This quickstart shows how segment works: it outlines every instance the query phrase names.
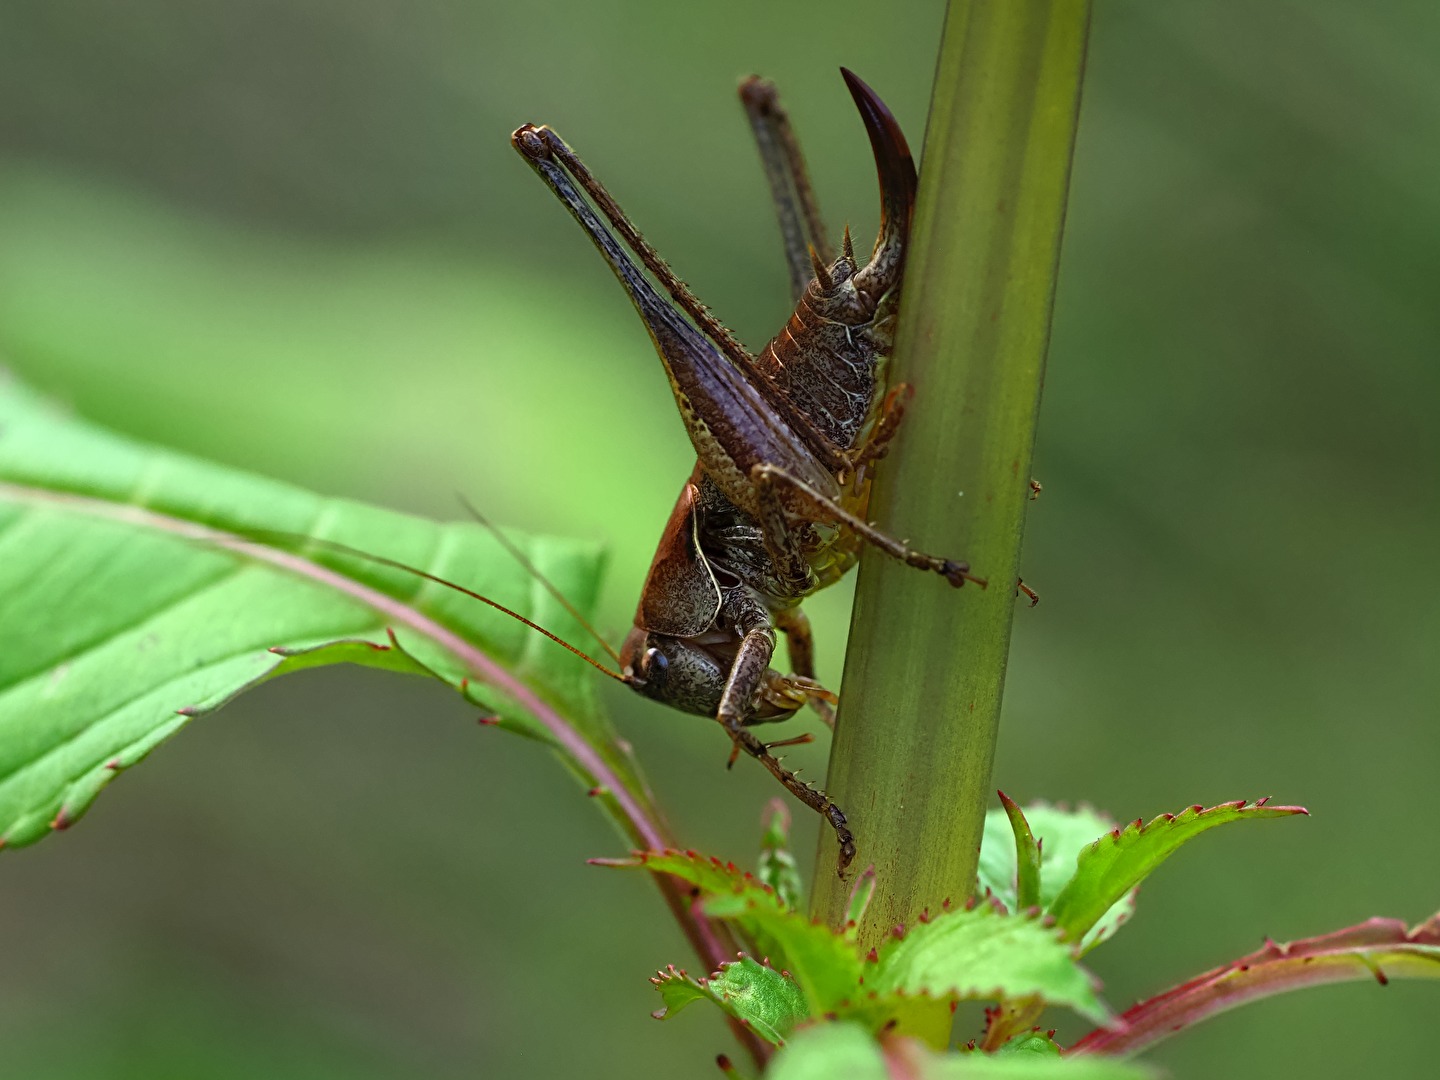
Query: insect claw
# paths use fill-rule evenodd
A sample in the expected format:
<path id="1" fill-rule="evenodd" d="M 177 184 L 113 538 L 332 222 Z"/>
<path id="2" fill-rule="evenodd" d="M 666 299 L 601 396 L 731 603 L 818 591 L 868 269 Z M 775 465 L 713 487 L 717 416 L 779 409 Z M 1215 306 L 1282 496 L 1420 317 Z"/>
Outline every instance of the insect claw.
<path id="1" fill-rule="evenodd" d="M 772 742 L 765 744 L 767 750 L 773 750 L 774 748 L 808 744 L 814 741 L 814 734 L 808 733 L 788 739 Z"/>
<path id="2" fill-rule="evenodd" d="M 962 587 L 967 580 L 983 588 L 988 588 L 988 580 L 971 575 L 968 563 L 944 559 L 937 569 L 949 582 L 953 586 L 957 588 Z"/>
<path id="3" fill-rule="evenodd" d="M 551 155 L 543 137 L 540 133 L 541 129 L 531 124 L 525 124 L 514 131 L 511 138 L 512 143 L 519 152 L 528 159 L 536 161 L 549 159 Z"/>

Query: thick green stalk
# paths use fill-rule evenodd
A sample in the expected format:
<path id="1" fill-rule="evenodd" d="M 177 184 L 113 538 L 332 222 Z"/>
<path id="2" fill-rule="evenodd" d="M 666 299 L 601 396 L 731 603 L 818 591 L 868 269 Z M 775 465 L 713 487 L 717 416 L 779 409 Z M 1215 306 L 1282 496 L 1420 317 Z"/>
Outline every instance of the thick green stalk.
<path id="1" fill-rule="evenodd" d="M 911 382 L 916 394 L 892 453 L 879 471 L 869 513 L 883 528 L 934 554 L 966 558 L 990 586 L 953 591 L 941 581 L 867 551 L 862 561 L 827 789 L 851 818 L 859 850 L 856 866 L 876 865 L 879 883 L 861 932 L 867 944 L 948 899 L 962 903 L 973 889 L 1010 637 L 1019 555 L 1089 21 L 1089 0 L 952 0 L 946 21 L 922 162 L 919 197 L 891 382 Z M 835 841 L 822 829 L 813 913 L 835 926 L 842 920 L 848 886 L 834 875 Z"/>

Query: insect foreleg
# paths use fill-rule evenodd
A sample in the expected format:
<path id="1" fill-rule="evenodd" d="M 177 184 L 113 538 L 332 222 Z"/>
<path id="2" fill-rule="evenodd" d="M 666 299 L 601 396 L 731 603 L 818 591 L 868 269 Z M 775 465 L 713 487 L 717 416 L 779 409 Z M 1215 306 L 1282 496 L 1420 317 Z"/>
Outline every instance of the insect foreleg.
<path id="1" fill-rule="evenodd" d="M 732 625 L 740 639 L 721 698 L 716 717 L 732 734 L 750 719 L 754 711 L 753 703 L 768 669 L 776 644 L 775 627 L 769 613 L 758 600 L 737 589 L 728 595 L 720 617 Z"/>
<path id="2" fill-rule="evenodd" d="M 770 615 L 756 598 L 735 595 L 732 613 L 736 620 L 736 631 L 744 633 L 716 716 L 734 742 L 731 765 L 741 750 L 757 760 L 798 799 L 826 818 L 835 832 L 840 849 L 838 869 L 842 873 L 854 856 L 855 848 L 845 814 L 825 793 L 807 785 L 770 753 L 770 747 L 745 727 L 752 701 L 766 671 L 775 646 L 775 628 Z"/>
<path id="3" fill-rule="evenodd" d="M 769 751 L 769 747 L 751 732 L 743 728 L 738 728 L 730 732 L 737 746 L 765 766 L 777 780 L 798 799 L 825 818 L 835 832 L 839 846 L 837 872 L 842 874 L 853 858 L 856 848 L 844 812 L 823 792 L 808 785 L 787 769 Z"/>

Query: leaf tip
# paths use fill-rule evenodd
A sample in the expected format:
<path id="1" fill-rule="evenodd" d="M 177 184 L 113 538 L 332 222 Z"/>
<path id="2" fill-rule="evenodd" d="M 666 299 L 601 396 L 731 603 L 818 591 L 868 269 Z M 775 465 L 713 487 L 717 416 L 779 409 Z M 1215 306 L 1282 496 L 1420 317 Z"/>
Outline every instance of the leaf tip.
<path id="1" fill-rule="evenodd" d="M 636 868 L 644 865 L 646 860 L 643 853 L 636 853 L 628 858 L 615 858 L 597 857 L 586 859 L 587 865 L 615 868 Z"/>

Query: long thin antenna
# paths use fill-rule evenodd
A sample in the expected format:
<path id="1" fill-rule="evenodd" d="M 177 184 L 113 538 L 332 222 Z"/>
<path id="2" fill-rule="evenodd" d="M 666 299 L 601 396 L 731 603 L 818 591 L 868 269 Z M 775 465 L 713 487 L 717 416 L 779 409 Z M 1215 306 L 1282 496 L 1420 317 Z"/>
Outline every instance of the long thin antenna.
<path id="1" fill-rule="evenodd" d="M 534 564 L 532 560 L 462 494 L 457 492 L 456 498 L 470 515 L 493 535 L 515 560 L 557 600 L 562 606 L 599 644 L 606 653 L 618 664 L 620 660 L 619 654 L 567 598 Z"/>
<path id="2" fill-rule="evenodd" d="M 487 605 L 513 618 L 548 638 L 587 662 L 606 675 L 622 683 L 627 682 L 624 676 L 600 663 L 586 653 L 549 630 L 502 604 L 482 594 L 417 567 L 335 541 L 302 534 L 273 530 L 229 530 L 242 537 L 263 544 L 267 538 L 308 545 L 315 545 L 330 551 L 399 570 L 446 587 Z"/>

